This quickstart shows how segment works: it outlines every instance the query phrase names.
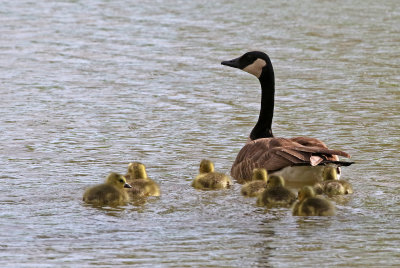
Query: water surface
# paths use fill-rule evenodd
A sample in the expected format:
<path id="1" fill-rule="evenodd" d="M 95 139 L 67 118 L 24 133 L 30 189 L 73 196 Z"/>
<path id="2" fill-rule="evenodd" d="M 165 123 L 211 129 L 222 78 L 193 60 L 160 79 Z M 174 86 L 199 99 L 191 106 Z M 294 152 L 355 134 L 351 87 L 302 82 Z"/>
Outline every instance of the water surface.
<path id="1" fill-rule="evenodd" d="M 353 1 L 349 3 L 311 0 L 296 4 L 289 1 L 254 1 L 245 4 L 241 1 L 85 1 L 3 1 L 0 13 L 0 140 L 2 171 L 0 175 L 0 266 L 5 267 L 108 267 L 112 266 L 163 267 L 208 266 L 213 267 L 374 266 L 400 266 L 399 173 L 400 126 L 399 103 L 400 8 L 397 1 Z M 288 137 L 305 135 L 321 139 L 331 147 L 349 152 L 357 163 L 343 170 L 343 176 L 354 185 L 355 193 L 344 200 L 336 200 L 337 216 L 325 218 L 311 217 L 293 217 L 288 209 L 265 210 L 254 205 L 256 200 L 242 198 L 238 184 L 226 191 L 202 192 L 189 187 L 202 157 L 214 160 L 217 170 L 228 173 L 237 153 L 246 140 L 259 114 L 260 89 L 257 80 L 244 72 L 221 66 L 220 62 L 254 49 L 268 52 L 274 65 L 276 80 L 276 99 L 273 129 L 276 136 Z M 148 175 L 160 183 L 163 196 L 120 208 L 99 209 L 83 204 L 81 198 L 86 187 L 103 181 L 110 171 L 124 173 L 130 160 L 146 163 Z"/>

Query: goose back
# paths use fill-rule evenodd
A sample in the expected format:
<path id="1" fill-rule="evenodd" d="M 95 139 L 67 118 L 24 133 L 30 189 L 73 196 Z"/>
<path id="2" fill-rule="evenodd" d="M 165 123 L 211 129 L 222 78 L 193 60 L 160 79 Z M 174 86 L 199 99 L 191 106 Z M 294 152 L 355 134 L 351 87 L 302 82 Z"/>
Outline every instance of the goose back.
<path id="1" fill-rule="evenodd" d="M 298 165 L 304 165 L 315 166 L 321 164 L 334 162 L 339 160 L 338 156 L 351 157 L 344 151 L 328 149 L 326 145 L 318 139 L 305 137 L 287 138 L 273 138 L 263 138 L 247 142 L 247 143 L 239 152 L 231 169 L 231 176 L 241 183 L 248 181 L 254 168 L 264 168 L 269 172 L 273 173 L 287 167 Z"/>

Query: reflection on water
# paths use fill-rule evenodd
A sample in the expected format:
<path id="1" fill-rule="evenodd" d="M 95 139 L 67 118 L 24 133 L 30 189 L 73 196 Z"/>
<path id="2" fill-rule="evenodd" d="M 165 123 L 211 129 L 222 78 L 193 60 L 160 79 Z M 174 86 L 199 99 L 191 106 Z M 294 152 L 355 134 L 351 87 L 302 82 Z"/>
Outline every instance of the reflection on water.
<path id="1" fill-rule="evenodd" d="M 155 266 L 281 267 L 297 265 L 308 266 L 399 266 L 399 218 L 398 151 L 400 147 L 399 116 L 399 10 L 397 2 L 354 1 L 350 3 L 323 2 L 311 0 L 302 3 L 254 1 L 245 5 L 239 1 L 208 2 L 200 1 L 158 1 L 156 9 L 153 2 L 109 1 L 48 1 L 11 1 L 2 4 L 0 20 L 0 94 L 1 100 L 0 139 L 2 170 L 0 177 L 0 229 L 0 263 L 2 267 L 25 266 Z M 260 97 L 258 81 L 246 73 L 220 67 L 220 61 L 257 48 L 268 53 L 274 65 L 276 80 L 276 101 L 273 127 L 275 135 L 288 137 L 304 135 L 319 138 L 331 147 L 349 152 L 356 164 L 343 169 L 343 178 L 353 183 L 355 194 L 333 200 L 337 207 L 337 216 L 324 218 L 314 217 L 305 218 L 293 217 L 288 209 L 265 209 L 255 206 L 255 200 L 240 196 L 240 184 L 226 191 L 198 191 L 190 187 L 201 159 L 208 158 L 214 162 L 216 170 L 227 172 L 257 119 Z M 163 196 L 133 202 L 121 208 L 95 208 L 82 203 L 82 194 L 87 187 L 102 182 L 110 171 L 123 172 L 132 160 L 146 164 L 148 174 L 160 184 Z"/>

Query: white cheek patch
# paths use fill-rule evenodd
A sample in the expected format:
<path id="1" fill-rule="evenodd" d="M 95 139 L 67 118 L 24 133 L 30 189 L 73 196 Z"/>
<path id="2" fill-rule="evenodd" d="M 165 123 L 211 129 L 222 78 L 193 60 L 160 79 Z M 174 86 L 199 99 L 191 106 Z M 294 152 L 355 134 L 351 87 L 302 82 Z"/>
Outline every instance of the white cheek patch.
<path id="1" fill-rule="evenodd" d="M 263 67 L 266 66 L 266 61 L 265 61 L 261 59 L 258 59 L 251 64 L 245 67 L 243 70 L 249 73 L 254 75 L 258 78 L 261 76 L 262 70 Z"/>

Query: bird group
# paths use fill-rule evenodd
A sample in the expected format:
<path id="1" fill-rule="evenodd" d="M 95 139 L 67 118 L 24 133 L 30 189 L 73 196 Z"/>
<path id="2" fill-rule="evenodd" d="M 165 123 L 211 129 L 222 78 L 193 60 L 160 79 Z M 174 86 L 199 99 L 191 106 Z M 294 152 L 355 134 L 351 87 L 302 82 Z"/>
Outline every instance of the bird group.
<path id="1" fill-rule="evenodd" d="M 160 187 L 156 182 L 147 176 L 145 165 L 139 162 L 133 162 L 128 165 L 128 170 L 126 176 L 116 173 L 111 173 L 107 176 L 106 181 L 102 184 L 88 188 L 84 193 L 83 197 L 83 201 L 94 205 L 103 206 L 103 205 L 114 206 L 123 205 L 133 199 L 144 198 L 151 196 L 160 196 Z"/>
<path id="2" fill-rule="evenodd" d="M 240 193 L 245 197 L 255 197 L 257 206 L 264 206 L 268 208 L 277 207 L 292 207 L 292 212 L 294 216 L 330 216 L 335 215 L 335 208 L 331 202 L 322 195 L 329 197 L 353 193 L 352 185 L 346 181 L 336 179 L 336 169 L 332 167 L 326 167 L 323 176 L 324 180 L 312 186 L 305 186 L 299 190 L 297 197 L 293 191 L 285 186 L 285 179 L 279 175 L 273 175 L 268 176 L 268 172 L 263 168 L 255 168 L 251 178 L 246 179 L 247 182 L 242 185 Z M 83 196 L 83 201 L 95 205 L 101 206 L 105 205 L 114 206 L 123 205 L 134 199 L 152 196 L 160 196 L 160 187 L 156 182 L 148 177 L 144 164 L 137 162 L 133 162 L 128 165 L 128 170 L 126 175 L 122 175 L 117 173 L 110 173 L 106 179 L 105 183 L 89 188 L 85 192 Z M 195 189 L 202 190 L 218 190 L 230 188 L 233 184 L 231 177 L 223 173 L 216 172 L 212 161 L 204 159 L 200 162 L 199 173 L 193 180 L 191 184 Z"/>
<path id="3" fill-rule="evenodd" d="M 259 80 L 261 87 L 261 107 L 258 120 L 251 132 L 246 143 L 238 153 L 231 169 L 230 176 L 221 173 L 215 172 L 213 163 L 208 160 L 201 161 L 199 172 L 192 183 L 193 188 L 204 190 L 211 190 L 229 188 L 232 184 L 231 176 L 237 183 L 244 184 L 241 191 L 244 196 L 257 197 L 257 204 L 264 206 L 293 206 L 293 215 L 333 215 L 335 210 L 331 202 L 320 196 L 323 194 L 329 197 L 336 195 L 349 194 L 353 192 L 351 185 L 343 180 L 339 180 L 341 167 L 350 165 L 354 162 L 340 161 L 339 156 L 350 158 L 349 154 L 343 151 L 329 148 L 321 141 L 315 138 L 307 137 L 299 137 L 289 138 L 275 137 L 272 132 L 272 123 L 274 108 L 275 84 L 274 68 L 268 55 L 259 51 L 252 51 L 232 60 L 222 61 L 220 64 L 239 69 L 254 75 Z M 160 195 L 159 187 L 155 182 L 148 178 L 143 164 L 136 162 L 129 164 L 127 176 L 122 176 L 115 173 L 111 173 L 104 184 L 88 189 L 84 195 L 84 202 L 99 203 L 126 202 L 129 198 L 133 198 Z M 297 196 L 284 185 L 294 184 L 304 186 L 299 191 Z"/>

